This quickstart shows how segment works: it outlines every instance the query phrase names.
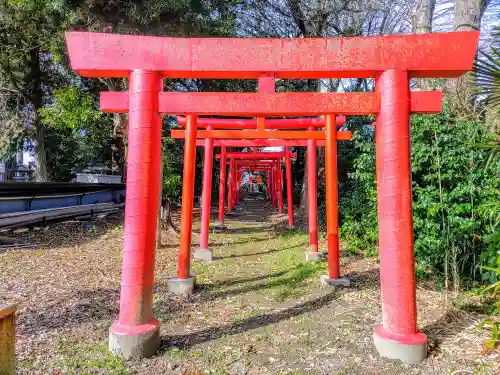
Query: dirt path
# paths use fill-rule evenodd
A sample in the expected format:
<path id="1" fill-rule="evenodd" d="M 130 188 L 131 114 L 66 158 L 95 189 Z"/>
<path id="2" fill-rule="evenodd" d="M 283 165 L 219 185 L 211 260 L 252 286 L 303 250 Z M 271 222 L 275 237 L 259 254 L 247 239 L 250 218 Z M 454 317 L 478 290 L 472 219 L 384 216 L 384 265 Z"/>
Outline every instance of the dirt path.
<path id="1" fill-rule="evenodd" d="M 375 261 L 349 256 L 342 257 L 342 272 L 354 283 L 349 289 L 324 289 L 319 287 L 319 276 L 327 271 L 325 262 L 304 262 L 307 237 L 306 233 L 285 231 L 286 215 L 275 214 L 261 196 L 247 196 L 233 214 L 227 217 L 227 230 L 212 232 L 210 240 L 216 260 L 213 264 L 193 263 L 193 272 L 197 278 L 198 290 L 192 297 L 181 298 L 167 294 L 166 279 L 176 273 L 177 234 L 169 232 L 157 254 L 154 314 L 161 322 L 162 347 L 155 357 L 139 361 L 124 362 L 110 355 L 106 349 L 108 328 L 118 308 L 122 237 L 121 218 L 97 222 L 94 226 L 78 223 L 64 223 L 36 233 L 35 239 L 40 245 L 32 249 L 18 249 L 0 252 L 0 302 L 15 301 L 20 303 L 17 349 L 20 374 L 163 374 L 268 375 L 399 374 L 449 374 L 456 370 L 487 374 L 495 372 L 492 364 L 499 361 L 498 351 L 481 358 L 481 342 L 486 336 L 474 326 L 483 319 L 475 299 L 461 295 L 453 297 L 437 290 L 431 283 L 420 283 L 417 290 L 419 325 L 428 334 L 431 347 L 429 358 L 419 365 L 409 366 L 380 359 L 372 350 L 372 327 L 380 321 L 380 301 L 378 285 L 378 268 Z M 198 245 L 198 217 L 193 234 L 193 249 Z"/>

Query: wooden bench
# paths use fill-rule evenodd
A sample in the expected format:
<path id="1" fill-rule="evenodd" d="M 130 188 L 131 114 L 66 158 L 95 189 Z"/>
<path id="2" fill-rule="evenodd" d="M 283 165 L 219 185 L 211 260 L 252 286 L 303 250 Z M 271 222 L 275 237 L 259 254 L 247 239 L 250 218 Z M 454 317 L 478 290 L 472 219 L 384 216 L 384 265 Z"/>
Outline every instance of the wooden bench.
<path id="1" fill-rule="evenodd" d="M 18 306 L 14 304 L 8 305 L 0 306 L 0 375 L 13 375 L 15 372 L 15 313 Z"/>

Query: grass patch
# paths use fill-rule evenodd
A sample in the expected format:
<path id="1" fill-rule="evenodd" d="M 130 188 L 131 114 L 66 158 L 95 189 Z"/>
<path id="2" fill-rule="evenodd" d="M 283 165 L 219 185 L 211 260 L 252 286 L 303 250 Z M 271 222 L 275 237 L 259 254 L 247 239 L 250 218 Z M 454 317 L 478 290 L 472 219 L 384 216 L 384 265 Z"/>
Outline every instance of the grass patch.
<path id="1" fill-rule="evenodd" d="M 259 310 L 255 309 L 252 309 L 243 313 L 232 317 L 232 322 L 234 323 L 238 323 L 257 316 L 261 315 L 263 313 Z"/>
<path id="2" fill-rule="evenodd" d="M 277 288 L 273 293 L 274 298 L 281 300 L 302 295 L 306 292 L 304 287 L 308 284 L 307 281 L 312 277 L 320 273 L 324 268 L 324 264 L 320 262 L 310 262 L 308 263 L 300 263 L 293 268 L 286 274 L 273 280 L 268 283 L 268 288 Z"/>
<path id="3" fill-rule="evenodd" d="M 96 371 L 111 375 L 128 375 L 135 374 L 135 371 L 128 369 L 124 360 L 113 355 L 108 349 L 106 345 L 91 345 L 65 341 L 60 341 L 57 347 L 61 358 L 54 363 L 52 367 L 56 367 L 68 374 L 88 375 L 97 373 Z"/>
<path id="4" fill-rule="evenodd" d="M 224 249 L 219 249 L 218 259 L 215 264 L 209 264 L 197 262 L 193 264 L 193 271 L 201 285 L 202 290 L 210 293 L 213 297 L 218 298 L 230 295 L 239 295 L 254 292 L 263 293 L 279 301 L 297 297 L 306 294 L 312 278 L 326 270 L 326 262 L 305 262 L 303 250 L 307 245 L 307 233 L 289 231 L 270 239 L 264 243 L 253 244 L 251 240 L 247 242 L 240 240 L 249 236 L 248 234 L 238 235 L 237 240 L 244 243 L 240 245 L 227 247 L 229 254 L 219 251 Z M 242 315 L 234 317 L 233 321 L 243 320 L 251 316 L 246 313 Z M 238 275 L 239 280 L 235 281 L 234 275 Z"/>

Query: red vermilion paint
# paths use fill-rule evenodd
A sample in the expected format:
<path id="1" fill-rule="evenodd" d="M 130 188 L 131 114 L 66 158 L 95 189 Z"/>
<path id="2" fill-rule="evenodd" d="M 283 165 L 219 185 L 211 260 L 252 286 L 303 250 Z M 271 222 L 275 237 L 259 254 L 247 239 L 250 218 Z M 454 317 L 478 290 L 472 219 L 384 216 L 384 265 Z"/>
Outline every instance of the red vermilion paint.
<path id="1" fill-rule="evenodd" d="M 338 232 L 338 187 L 337 164 L 337 147 L 335 119 L 335 115 L 327 114 L 325 118 L 326 144 L 325 149 L 326 183 L 326 202 L 327 224 L 328 263 L 328 271 L 330 279 L 336 279 L 340 277 L 339 239 Z"/>
<path id="2" fill-rule="evenodd" d="M 230 213 L 232 209 L 232 195 L 233 191 L 232 187 L 233 181 L 233 170 L 232 165 L 233 167 L 233 162 L 230 158 L 228 164 L 229 162 L 228 183 L 228 198 L 227 196 L 228 201 L 227 208 L 227 212 Z"/>
<path id="3" fill-rule="evenodd" d="M 294 215 L 293 198 L 292 179 L 291 162 L 289 148 L 285 146 L 286 162 L 286 169 L 287 191 L 287 201 L 288 215 L 289 227 L 292 228 L 294 227 Z"/>
<path id="4" fill-rule="evenodd" d="M 276 139 L 266 140 L 262 139 L 252 140 L 242 140 L 234 139 L 230 140 L 224 139 L 217 139 L 213 142 L 215 147 L 220 147 L 224 146 L 229 147 L 265 147 L 300 146 L 305 147 L 309 144 L 307 140 L 286 140 Z M 352 131 L 337 131 L 337 140 L 352 140 Z M 179 133 L 171 134 L 172 138 L 177 139 L 175 138 L 183 139 L 185 134 Z M 324 147 L 326 141 L 322 140 L 316 140 L 316 147 Z M 198 137 L 197 142 L 197 146 L 204 146 L 204 140 Z"/>
<path id="5" fill-rule="evenodd" d="M 286 152 L 232 152 L 226 154 L 226 158 L 239 159 L 252 160 L 257 159 L 264 160 L 282 158 L 286 156 Z M 292 158 L 296 157 L 296 154 L 288 152 L 288 156 Z M 216 157 L 220 159 L 221 154 L 217 154 Z"/>
<path id="6" fill-rule="evenodd" d="M 399 69 L 409 71 L 411 77 L 457 77 L 471 69 L 479 36 L 479 31 L 438 33 L 359 37 L 325 38 L 288 38 L 284 39 L 264 38 L 178 38 L 81 32 L 67 32 L 66 39 L 72 68 L 81 75 L 95 77 L 128 77 L 130 71 L 137 69 L 157 70 L 162 76 L 176 78 L 208 78 L 259 79 L 264 74 L 283 79 L 356 78 L 369 78 L 388 69 Z"/>
<path id="7" fill-rule="evenodd" d="M 304 118 L 282 119 L 264 119 L 264 129 L 306 129 L 310 126 L 314 126 L 316 128 L 324 128 L 324 117 L 316 117 L 314 118 Z M 210 126 L 215 129 L 257 129 L 257 119 L 235 119 L 213 118 L 198 118 L 198 128 Z M 118 97 L 109 100 L 108 107 L 112 108 L 120 106 Z M 346 118 L 345 116 L 337 116 L 336 122 L 338 127 L 344 125 Z M 177 116 L 177 123 L 182 126 L 185 124 L 185 116 Z M 431 93 L 435 92 L 440 93 L 437 91 L 432 91 Z"/>
<path id="8" fill-rule="evenodd" d="M 280 164 L 278 164 L 278 175 L 279 181 L 278 185 L 279 199 L 279 211 L 280 213 L 284 213 L 283 191 L 284 184 L 283 183 L 283 171 L 281 168 Z"/>
<path id="9" fill-rule="evenodd" d="M 237 202 L 239 205 L 241 202 L 241 192 L 242 180 L 241 182 L 242 177 L 242 173 L 240 169 L 238 167 L 237 174 L 237 188 L 236 192 Z"/>
<path id="10" fill-rule="evenodd" d="M 121 331 L 134 330 L 139 326 L 153 322 L 152 309 L 157 219 L 161 161 L 161 119 L 158 112 L 158 95 L 160 87 L 161 77 L 155 72 L 136 70 L 130 73 L 129 90 L 129 100 L 131 109 L 129 114 L 128 137 L 128 156 L 127 169 L 125 221 L 124 228 L 124 246 L 120 300 L 120 311 L 118 321 Z"/>
<path id="11" fill-rule="evenodd" d="M 442 93 L 439 91 L 415 91 L 410 93 L 410 108 L 412 113 L 440 113 L 442 104 Z M 324 128 L 324 118 L 297 118 L 295 119 L 265 119 L 264 124 L 264 129 L 302 129 L 307 128 L 312 125 L 315 128 Z M 257 129 L 257 120 L 253 119 L 231 119 L 209 118 L 200 118 L 198 128 L 205 128 L 209 125 L 212 125 L 214 129 Z M 104 112 L 117 113 L 124 113 L 128 112 L 128 96 L 126 92 L 102 92 L 100 96 L 100 107 Z M 159 104 L 161 113 L 170 113 L 169 97 L 164 97 L 165 94 L 160 93 L 160 102 Z M 345 123 L 345 116 L 337 116 L 336 121 L 338 127 Z M 178 122 L 182 127 L 185 123 L 185 116 L 178 116 Z M 247 94 L 244 98 L 247 100 L 253 100 L 253 97 Z M 254 107 L 253 111 L 258 111 L 258 107 Z M 196 99 L 191 96 L 189 98 Z"/>
<path id="12" fill-rule="evenodd" d="M 219 194 L 219 206 L 218 219 L 220 224 L 223 225 L 224 223 L 225 206 L 225 202 L 226 174 L 226 147 L 222 145 L 221 149 L 220 168 Z"/>
<path id="13" fill-rule="evenodd" d="M 379 247 L 382 301 L 383 330 L 393 335 L 409 335 L 417 333 L 416 324 L 415 278 L 414 265 L 411 178 L 409 110 L 409 83 L 408 72 L 391 69 L 381 74 L 376 81 L 376 91 L 381 95 L 381 110 L 377 117 L 376 144 L 376 164 L 378 207 Z"/>
<path id="14" fill-rule="evenodd" d="M 212 178 L 213 152 L 213 139 L 205 139 L 203 179 L 202 194 L 202 213 L 201 217 L 200 240 L 200 249 L 208 249 L 209 232 L 211 209 Z M 210 126 L 206 129 L 210 130 Z"/>
<path id="15" fill-rule="evenodd" d="M 187 119 L 186 130 L 187 135 L 185 140 L 184 157 L 184 165 L 182 191 L 181 222 L 180 244 L 179 255 L 179 264 L 178 275 L 179 279 L 187 279 L 190 275 L 191 239 L 194 196 L 195 166 L 196 167 L 196 115 L 188 115 Z"/>
<path id="16" fill-rule="evenodd" d="M 317 183 L 316 150 L 316 141 L 311 139 L 306 142 L 308 142 L 307 151 L 307 177 L 308 211 L 308 222 L 309 232 L 310 252 L 318 252 L 317 213 Z M 308 130 L 313 130 L 311 126 Z"/>

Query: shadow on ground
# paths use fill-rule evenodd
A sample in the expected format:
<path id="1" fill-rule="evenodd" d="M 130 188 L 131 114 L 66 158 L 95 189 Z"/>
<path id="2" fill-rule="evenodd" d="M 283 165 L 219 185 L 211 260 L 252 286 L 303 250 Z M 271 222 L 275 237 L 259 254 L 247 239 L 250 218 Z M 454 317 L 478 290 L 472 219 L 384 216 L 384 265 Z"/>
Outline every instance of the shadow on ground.
<path id="1" fill-rule="evenodd" d="M 270 237 L 262 238 L 249 238 L 245 240 L 239 241 L 229 241 L 224 243 L 222 242 L 209 242 L 209 245 L 211 248 L 231 245 L 241 245 L 249 243 L 253 243 L 264 242 L 274 238 L 274 236 Z M 159 249 L 166 249 L 177 248 L 180 246 L 178 242 L 174 244 L 170 244 L 159 247 Z M 195 247 L 200 244 L 193 242 L 191 246 Z"/>
<path id="2" fill-rule="evenodd" d="M 221 233 L 230 234 L 245 234 L 256 233 L 273 232 L 274 228 L 273 224 L 268 226 L 258 226 L 248 227 L 232 228 L 228 228 L 224 230 L 221 230 Z"/>
<path id="3" fill-rule="evenodd" d="M 212 327 L 199 331 L 183 335 L 176 335 L 166 336 L 162 338 L 163 353 L 173 346 L 183 349 L 199 344 L 218 339 L 229 335 L 233 335 L 278 323 L 284 320 L 303 314 L 310 313 L 323 307 L 340 297 L 342 293 L 348 292 L 350 289 L 334 289 L 332 292 L 314 299 L 277 312 L 251 317 L 241 321 L 216 327 Z M 199 295 L 203 299 L 223 299 L 229 296 L 287 284 L 294 289 L 298 284 L 316 273 L 322 267 L 320 262 L 313 263 L 301 264 L 287 271 L 246 279 L 225 281 L 215 285 L 220 286 L 233 285 L 248 282 L 268 280 L 273 278 L 277 278 L 263 283 L 254 284 L 219 292 L 209 292 Z M 355 272 L 345 275 L 353 281 L 355 289 L 370 288 L 378 284 L 378 269 L 374 269 L 364 272 Z"/>
<path id="4" fill-rule="evenodd" d="M 237 334 L 273 324 L 290 318 L 317 310 L 327 305 L 338 297 L 335 291 L 328 294 L 295 306 L 277 312 L 248 318 L 242 321 L 217 327 L 211 327 L 204 330 L 183 335 L 166 336 L 162 338 L 162 343 L 161 347 L 158 356 L 167 351 L 169 347 L 174 346 L 183 349 L 199 344 L 214 340 L 231 335 Z"/>
<path id="5" fill-rule="evenodd" d="M 214 261 L 226 259 L 240 258 L 247 257 L 255 256 L 264 255 L 275 253 L 291 249 L 300 247 L 308 245 L 306 243 L 302 243 L 300 244 L 299 244 L 287 247 L 267 250 L 261 252 L 247 253 L 239 253 L 213 257 Z"/>

